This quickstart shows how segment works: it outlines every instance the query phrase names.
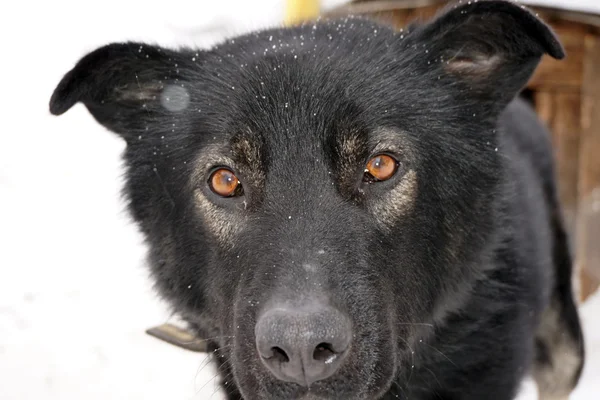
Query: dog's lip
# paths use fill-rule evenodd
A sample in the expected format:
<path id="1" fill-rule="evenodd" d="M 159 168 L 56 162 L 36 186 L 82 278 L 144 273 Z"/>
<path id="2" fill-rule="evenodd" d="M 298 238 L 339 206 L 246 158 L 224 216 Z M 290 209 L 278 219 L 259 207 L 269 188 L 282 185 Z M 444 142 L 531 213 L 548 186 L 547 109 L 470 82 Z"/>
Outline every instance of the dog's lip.
<path id="1" fill-rule="evenodd" d="M 326 396 L 322 396 L 313 390 L 310 390 L 310 387 L 305 393 L 305 394 L 297 398 L 297 400 L 329 400 L 330 398 Z M 333 398 L 330 399 L 333 400 Z"/>
<path id="2" fill-rule="evenodd" d="M 317 396 L 312 393 L 307 392 L 307 394 L 297 399 L 300 400 L 325 400 L 326 398 L 321 397 Z"/>
<path id="3" fill-rule="evenodd" d="M 331 392 L 325 393 L 325 391 L 315 386 L 318 385 L 314 385 L 308 388 L 302 388 L 305 389 L 298 392 L 296 397 L 291 400 L 335 400 L 339 399 L 334 395 L 336 394 Z"/>
<path id="4" fill-rule="evenodd" d="M 339 399 L 334 395 L 336 394 L 330 392 L 326 393 L 322 388 L 318 388 L 318 382 L 313 385 L 309 387 L 302 387 L 296 384 L 292 384 L 298 389 L 292 394 L 293 395 L 285 400 L 335 400 Z"/>

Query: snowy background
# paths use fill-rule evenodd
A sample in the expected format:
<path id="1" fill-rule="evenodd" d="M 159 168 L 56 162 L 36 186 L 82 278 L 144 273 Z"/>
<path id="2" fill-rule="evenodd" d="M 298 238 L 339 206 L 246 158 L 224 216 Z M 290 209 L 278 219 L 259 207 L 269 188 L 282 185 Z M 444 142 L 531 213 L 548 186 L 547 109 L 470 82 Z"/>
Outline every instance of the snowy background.
<path id="1" fill-rule="evenodd" d="M 108 399 L 220 399 L 215 383 L 215 371 L 204 355 L 184 351 L 144 335 L 144 329 L 171 320 L 164 305 L 155 298 L 143 264 L 145 251 L 138 233 L 126 214 L 119 194 L 122 183 L 120 155 L 125 143 L 96 124 L 81 104 L 61 118 L 51 117 L 47 111 L 50 94 L 64 73 L 85 53 L 111 41 L 144 40 L 164 45 L 186 44 L 207 47 L 222 37 L 281 22 L 284 11 L 284 0 L 171 0 L 163 2 L 114 0 L 95 2 L 58 0 L 31 2 L 5 1 L 2 6 L 0 28 L 1 51 L 0 75 L 2 79 L 0 145 L 0 400 L 42 399 L 83 400 Z M 600 295 L 583 305 L 582 314 L 587 335 L 589 358 L 582 382 L 572 400 L 600 399 Z M 600 10 L 598 0 L 573 1 L 578 8 Z M 535 391 L 527 384 L 522 399 L 535 399 Z M 537 3 L 558 4 L 559 0 L 541 0 Z M 332 0 L 324 2 L 327 7 L 344 1 Z"/>

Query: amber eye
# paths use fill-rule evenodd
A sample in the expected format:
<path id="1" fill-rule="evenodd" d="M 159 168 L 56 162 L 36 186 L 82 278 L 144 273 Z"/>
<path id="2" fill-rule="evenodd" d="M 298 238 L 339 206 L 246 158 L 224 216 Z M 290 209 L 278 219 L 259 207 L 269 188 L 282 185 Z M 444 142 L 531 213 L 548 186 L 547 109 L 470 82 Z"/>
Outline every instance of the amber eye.
<path id="1" fill-rule="evenodd" d="M 224 197 L 229 197 L 238 196 L 242 194 L 242 188 L 241 184 L 238 179 L 232 171 L 228 169 L 224 168 L 219 168 L 212 173 L 209 179 L 209 185 L 212 191 L 218 195 Z"/>
<path id="2" fill-rule="evenodd" d="M 382 154 L 374 157 L 368 162 L 364 171 L 365 175 L 364 177 L 364 181 L 371 183 L 371 182 L 384 181 L 389 179 L 396 173 L 398 164 L 396 160 L 392 157 L 388 155 Z"/>

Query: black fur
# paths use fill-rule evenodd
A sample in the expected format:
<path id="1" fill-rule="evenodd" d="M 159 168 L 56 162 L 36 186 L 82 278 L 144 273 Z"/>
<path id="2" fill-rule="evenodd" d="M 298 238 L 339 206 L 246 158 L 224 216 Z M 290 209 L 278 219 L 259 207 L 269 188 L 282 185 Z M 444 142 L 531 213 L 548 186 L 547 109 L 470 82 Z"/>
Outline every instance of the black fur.
<path id="1" fill-rule="evenodd" d="M 583 361 L 580 328 L 571 288 L 571 259 L 558 205 L 548 135 L 525 103 L 513 99 L 530 77 L 544 53 L 560 59 L 565 53 L 551 30 L 528 11 L 506 1 L 481 1 L 446 9 L 439 17 L 401 34 L 367 20 L 351 18 L 265 31 L 229 40 L 209 51 L 169 50 L 139 43 L 110 44 L 84 57 L 59 84 L 50 102 L 51 113 L 61 114 L 80 101 L 99 122 L 126 139 L 127 192 L 131 211 L 150 244 L 150 264 L 159 292 L 202 336 L 213 338 L 229 399 L 502 399 L 513 398 L 524 375 L 533 367 L 536 331 L 543 311 L 557 298 L 562 330 L 577 343 L 573 349 Z M 274 298 L 298 303 L 320 295 L 352 317 L 354 336 L 351 354 L 336 375 L 307 388 L 275 380 L 261 364 L 255 348 L 254 329 L 258 312 Z M 242 197 L 222 199 L 211 193 L 206 183 L 212 167 L 197 160 L 228 157 L 245 190 Z M 381 141 L 399 161 L 399 173 L 387 182 L 361 183 L 364 166 Z M 375 212 L 373 207 L 413 171 L 417 183 L 408 196 L 412 205 L 399 215 Z M 217 231 L 210 223 L 225 217 L 230 231 Z M 551 363 L 552 357 L 537 356 L 538 363 Z M 302 265 L 307 263 L 317 266 L 310 274 Z M 537 348 L 553 346 L 539 339 Z M 211 206 L 197 203 L 199 197 L 207 199 Z M 342 143 L 352 139 L 353 146 L 343 149 Z M 571 381 L 574 387 L 582 364 Z"/>

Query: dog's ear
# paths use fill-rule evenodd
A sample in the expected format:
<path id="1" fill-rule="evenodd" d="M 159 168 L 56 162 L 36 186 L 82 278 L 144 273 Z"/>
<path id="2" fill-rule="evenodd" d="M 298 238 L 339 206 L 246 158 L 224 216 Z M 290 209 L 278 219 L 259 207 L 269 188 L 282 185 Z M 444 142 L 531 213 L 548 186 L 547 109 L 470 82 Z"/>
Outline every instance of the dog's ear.
<path id="1" fill-rule="evenodd" d="M 149 125 L 165 122 L 164 115 L 185 111 L 190 102 L 190 94 L 186 88 L 186 72 L 190 70 L 191 57 L 184 58 L 181 53 L 140 43 L 118 43 L 105 46 L 94 51 L 82 58 L 73 69 L 66 74 L 56 88 L 50 100 L 50 112 L 56 116 L 65 112 L 78 102 L 82 102 L 96 119 L 100 123 L 128 140 L 147 130 Z"/>
<path id="2" fill-rule="evenodd" d="M 506 104 L 525 86 L 544 53 L 561 60 L 565 55 L 563 48 L 552 30 L 543 22 L 528 10 L 510 1 L 490 0 L 476 0 L 448 7 L 429 23 L 416 27 L 410 34 L 414 48 L 418 49 L 423 68 L 433 74 L 447 78 L 478 97 L 493 101 L 500 105 Z"/>

